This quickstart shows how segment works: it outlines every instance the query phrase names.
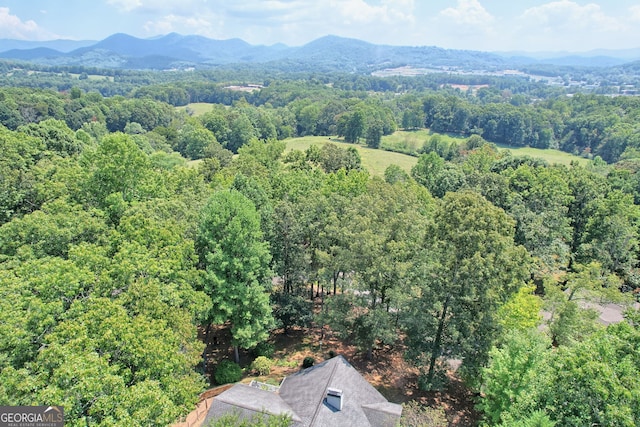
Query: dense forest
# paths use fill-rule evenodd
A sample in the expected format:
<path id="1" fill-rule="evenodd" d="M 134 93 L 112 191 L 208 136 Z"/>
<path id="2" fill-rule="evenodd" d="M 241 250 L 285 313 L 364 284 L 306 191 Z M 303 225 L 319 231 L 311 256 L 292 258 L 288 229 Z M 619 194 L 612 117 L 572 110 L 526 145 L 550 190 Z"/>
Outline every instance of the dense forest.
<path id="1" fill-rule="evenodd" d="M 593 304 L 614 302 L 632 308 L 640 288 L 640 98 L 571 94 L 522 79 L 438 76 L 383 78 L 352 75 L 266 75 L 259 80 L 253 71 L 186 74 L 127 72 L 94 78 L 100 70 L 66 70 L 63 74 L 26 71 L 2 77 L 0 103 L 0 405 L 62 404 L 68 426 L 169 425 L 193 409 L 201 392 L 213 383 L 197 332 L 219 324 L 229 328 L 236 361 L 240 352 L 266 345 L 275 330 L 322 327 L 355 344 L 366 358 L 376 358 L 379 348 L 404 344 L 406 358 L 420 371 L 419 387 L 438 390 L 447 380 L 446 359 L 462 361 L 457 374 L 474 392 L 486 426 L 637 426 L 640 419 L 640 314 L 629 308 L 623 321 L 604 327 Z M 357 150 L 328 143 L 302 151 L 286 149 L 290 137 L 325 136 L 378 149 L 393 149 L 419 158 L 411 171 L 392 165 L 379 177 L 365 170 Z M 559 165 L 499 149 L 498 145 L 556 148 L 590 159 L 588 165 Z M 420 147 L 397 147 L 384 143 L 396 130 L 431 129 Z M 205 114 L 194 115 L 188 103 L 212 103 Z M 469 92 L 452 87 L 452 83 L 483 86 Z M 313 310 L 314 292 L 323 295 L 321 310 Z M 256 85 L 243 92 L 229 87 L 249 83 Z M 461 143 L 451 143 L 443 134 L 459 135 Z"/>

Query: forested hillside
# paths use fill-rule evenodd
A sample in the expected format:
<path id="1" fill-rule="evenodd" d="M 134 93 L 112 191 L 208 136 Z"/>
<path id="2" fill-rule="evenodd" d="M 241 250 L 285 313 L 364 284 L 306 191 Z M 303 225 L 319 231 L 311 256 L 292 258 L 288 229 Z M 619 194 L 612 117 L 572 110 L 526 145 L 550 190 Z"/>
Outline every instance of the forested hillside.
<path id="1" fill-rule="evenodd" d="M 468 70 L 511 68 L 528 64 L 586 65 L 585 69 L 622 64 L 628 61 L 617 56 L 615 51 L 606 52 L 614 56 L 570 56 L 540 60 L 524 56 L 514 57 L 478 51 L 446 49 L 433 46 L 397 46 L 373 44 L 360 40 L 335 36 L 325 36 L 309 42 L 302 46 L 292 47 L 280 43 L 270 46 L 250 44 L 238 38 L 219 40 L 196 35 L 182 35 L 174 33 L 152 38 L 139 38 L 118 32 L 98 42 L 61 40 L 45 42 L 0 39 L 0 57 L 4 58 L 58 66 L 89 65 L 106 68 L 158 70 L 198 68 L 210 68 L 227 64 L 259 64 L 281 69 L 330 72 L 338 71 L 347 72 L 371 72 L 381 68 L 410 65 L 414 67 L 443 68 L 451 67 Z"/>
<path id="2" fill-rule="evenodd" d="M 25 73 L 2 77 L 0 104 L 0 405 L 62 404 L 68 426 L 169 425 L 194 408 L 200 392 L 217 382 L 197 333 L 222 324 L 231 335 L 231 359 L 266 345 L 274 334 L 302 328 L 322 328 L 357 346 L 364 358 L 378 358 L 382 349 L 405 348 L 404 357 L 419 371 L 419 388 L 439 390 L 451 379 L 446 360 L 462 361 L 456 374 L 476 395 L 484 426 L 637 426 L 640 419 L 640 316 L 634 306 L 640 287 L 640 98 L 577 94 L 571 97 L 535 83 L 490 77 L 477 90 L 461 91 L 439 76 L 410 79 L 342 75 L 233 78 L 227 71 L 206 82 L 200 75 L 117 74 L 112 81 L 50 74 L 32 77 Z M 328 138 L 417 156 L 417 164 L 408 172 L 393 164 L 378 178 L 364 168 L 357 150 L 333 145 Z M 498 149 L 493 143 L 559 149 L 590 159 L 587 165 L 564 166 Z M 612 301 L 628 309 L 623 320 L 605 327 L 592 307 Z M 285 152 L 286 139 L 309 135 L 328 136 L 326 145 Z M 383 143 L 396 130 L 431 129 L 419 144 Z M 190 114 L 190 102 L 212 103 L 203 115 Z M 240 84 L 251 91 L 231 90 Z"/>

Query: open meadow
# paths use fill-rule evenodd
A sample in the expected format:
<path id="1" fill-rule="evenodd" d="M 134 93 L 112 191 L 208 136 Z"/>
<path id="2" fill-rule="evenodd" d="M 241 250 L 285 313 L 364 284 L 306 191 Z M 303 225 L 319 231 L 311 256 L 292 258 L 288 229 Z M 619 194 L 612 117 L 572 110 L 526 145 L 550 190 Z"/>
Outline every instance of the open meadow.
<path id="1" fill-rule="evenodd" d="M 190 103 L 184 106 L 176 107 L 177 111 L 187 111 L 191 115 L 197 117 L 202 115 L 212 110 L 214 104 L 208 103 Z"/>
<path id="2" fill-rule="evenodd" d="M 528 156 L 536 158 L 541 158 L 545 160 L 550 164 L 559 164 L 569 166 L 572 162 L 576 162 L 584 167 L 590 160 L 589 159 L 558 150 L 552 149 L 542 149 L 527 147 L 514 147 L 498 144 L 496 144 L 499 150 L 508 150 L 515 156 Z"/>
<path id="3" fill-rule="evenodd" d="M 444 142 L 448 143 L 455 142 L 461 145 L 467 138 L 463 136 L 452 134 L 438 134 L 427 129 L 409 130 L 399 130 L 390 135 L 383 136 L 381 142 L 381 150 L 372 149 L 363 145 L 346 143 L 343 139 L 336 136 L 308 136 L 287 139 L 287 151 L 295 149 L 304 151 L 311 145 L 321 145 L 331 142 L 343 148 L 355 146 L 361 156 L 364 167 L 374 175 L 382 175 L 387 167 L 391 164 L 396 164 L 408 173 L 417 162 L 415 155 L 430 138 L 436 135 Z M 570 165 L 574 161 L 583 166 L 588 163 L 588 159 L 555 149 L 542 149 L 527 147 L 514 147 L 501 144 L 496 144 L 499 150 L 508 150 L 515 156 L 527 156 L 544 159 L 550 164 Z M 185 106 L 175 108 L 180 111 L 186 111 L 193 116 L 200 116 L 211 110 L 214 104 L 206 103 L 191 103 Z"/>
<path id="4" fill-rule="evenodd" d="M 426 129 L 411 131 L 396 131 L 394 134 L 382 137 L 381 148 L 393 151 L 408 153 L 415 153 L 419 151 L 425 143 L 433 136 L 437 135 L 442 142 L 449 144 L 453 142 L 460 144 L 464 143 L 467 138 L 459 135 L 447 134 L 439 134 Z M 584 166 L 589 162 L 589 159 L 558 150 L 552 149 L 543 149 L 527 147 L 515 147 L 502 144 L 495 144 L 499 150 L 508 150 L 515 156 L 527 156 L 544 159 L 550 164 L 559 164 L 569 166 L 573 161 Z"/>
<path id="5" fill-rule="evenodd" d="M 342 138 L 321 136 L 310 136 L 287 139 L 287 151 L 296 150 L 304 151 L 312 145 L 323 145 L 329 143 L 335 144 L 342 148 L 355 147 L 362 158 L 363 167 L 367 169 L 373 176 L 382 176 L 389 165 L 396 164 L 408 173 L 418 161 L 417 157 L 399 152 L 384 150 L 391 148 L 398 151 L 418 151 L 424 143 L 432 134 L 427 130 L 421 130 L 413 132 L 400 131 L 388 136 L 384 136 L 382 140 L 381 149 L 373 149 L 363 145 L 346 143 Z M 583 166 L 588 163 L 588 159 L 557 150 L 547 149 L 539 149 L 527 147 L 511 147 L 498 145 L 498 150 L 508 150 L 515 156 L 527 156 L 544 159 L 550 164 L 559 164 L 568 166 L 573 162 L 577 162 Z M 444 141 L 456 141 L 463 144 L 465 138 L 455 137 L 447 135 L 441 135 Z"/>
<path id="6" fill-rule="evenodd" d="M 309 136 L 307 137 L 293 138 L 286 140 L 287 144 L 287 151 L 298 150 L 304 151 L 312 145 L 323 145 L 329 143 L 335 144 L 342 148 L 355 147 L 360 155 L 362 160 L 362 166 L 375 176 L 383 176 L 385 170 L 390 164 L 395 164 L 407 172 L 410 172 L 411 168 L 417 163 L 417 157 L 410 156 L 404 154 L 369 148 L 363 145 L 346 143 L 343 139 L 335 137 L 317 136 Z"/>

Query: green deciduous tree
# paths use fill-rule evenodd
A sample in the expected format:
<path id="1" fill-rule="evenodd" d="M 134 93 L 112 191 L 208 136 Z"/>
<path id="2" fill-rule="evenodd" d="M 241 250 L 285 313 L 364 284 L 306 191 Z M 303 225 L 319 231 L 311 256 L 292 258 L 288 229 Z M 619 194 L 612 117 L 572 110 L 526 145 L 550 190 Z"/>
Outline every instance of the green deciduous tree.
<path id="1" fill-rule="evenodd" d="M 273 314 L 277 322 L 277 326 L 283 328 L 285 333 L 288 333 L 289 329 L 295 326 L 305 328 L 310 326 L 313 320 L 313 304 L 309 299 L 302 295 L 282 292 L 273 295 L 272 301 L 273 305 Z"/>
<path id="2" fill-rule="evenodd" d="M 283 282 L 283 291 L 286 293 L 298 293 L 298 286 L 301 282 L 306 271 L 307 264 L 306 253 L 305 225 L 299 207 L 295 204 L 286 200 L 277 203 L 273 211 L 273 229 L 271 241 L 271 251 L 273 255 L 274 269 Z"/>
<path id="3" fill-rule="evenodd" d="M 516 242 L 523 245 L 532 255 L 538 266 L 538 274 L 553 274 L 567 267 L 570 259 L 570 248 L 572 233 L 568 216 L 569 205 L 573 199 L 565 176 L 567 172 L 564 168 L 557 167 L 531 166 L 527 164 L 521 164 L 516 169 L 508 168 L 501 173 L 508 177 L 510 188 L 512 192 L 508 206 L 502 206 L 516 221 Z"/>
<path id="4" fill-rule="evenodd" d="M 229 131 L 229 136 L 224 147 L 235 153 L 244 145 L 250 142 L 252 138 L 257 137 L 257 134 L 248 117 L 244 113 L 235 114 L 231 119 L 229 119 L 230 124 Z"/>
<path id="5" fill-rule="evenodd" d="M 126 202 L 130 202 L 142 198 L 146 195 L 145 182 L 149 175 L 150 165 L 148 157 L 135 143 L 129 135 L 118 133 L 105 137 L 94 152 L 86 153 L 85 162 L 88 174 L 86 182 L 88 197 L 93 200 L 100 206 L 108 205 L 107 197 L 114 196 Z"/>
<path id="6" fill-rule="evenodd" d="M 600 331 L 584 341 L 572 346 L 561 347 L 551 363 L 553 377 L 545 397 L 541 399 L 549 415 L 561 425 L 580 426 L 586 425 L 635 426 L 640 418 L 640 387 L 637 379 L 640 374 L 640 360 L 637 349 L 640 344 L 640 335 L 637 325 L 622 322 Z"/>
<path id="7" fill-rule="evenodd" d="M 367 125 L 366 136 L 366 145 L 371 148 L 376 148 L 376 149 L 380 147 L 381 140 L 383 133 L 383 127 L 380 121 L 375 120 Z"/>
<path id="8" fill-rule="evenodd" d="M 485 413 L 487 425 L 497 425 L 501 423 L 511 425 L 528 417 L 538 408 L 543 395 L 549 386 L 551 375 L 549 363 L 551 358 L 551 342 L 545 335 L 534 328 L 509 331 L 504 337 L 499 347 L 493 348 L 490 352 L 488 366 L 482 370 L 482 398 L 478 407 Z"/>
<path id="9" fill-rule="evenodd" d="M 48 119 L 38 123 L 32 123 L 28 125 L 20 127 L 18 130 L 28 135 L 39 138 L 43 141 L 47 149 L 63 156 L 75 155 L 81 152 L 83 147 L 82 141 L 78 140 L 74 132 L 67 125 L 64 121 L 52 119 Z"/>
<path id="10" fill-rule="evenodd" d="M 418 129 L 424 127 L 425 123 L 425 116 L 422 110 L 421 105 L 418 104 L 409 109 L 404 111 L 402 117 L 402 127 L 405 129 Z"/>
<path id="11" fill-rule="evenodd" d="M 198 122 L 194 121 L 194 122 L 185 124 L 178 132 L 177 139 L 177 150 L 186 157 L 192 159 L 201 159 L 206 155 L 206 151 L 209 145 L 217 143 L 217 141 L 214 134 Z"/>
<path id="12" fill-rule="evenodd" d="M 604 268 L 617 274 L 622 278 L 626 278 L 632 268 L 638 264 L 638 224 L 640 220 L 640 210 L 634 205 L 632 196 L 618 191 L 614 191 L 609 194 L 596 205 L 592 216 L 587 222 L 582 244 L 579 248 L 579 258 L 583 260 L 594 260 L 600 262 Z"/>
<path id="13" fill-rule="evenodd" d="M 230 322 L 236 361 L 239 360 L 238 347 L 250 348 L 262 341 L 266 340 L 274 322 L 269 301 L 268 285 L 271 279 L 269 264 L 271 257 L 260 227 L 260 219 L 252 202 L 236 190 L 216 192 L 209 201 L 202 214 L 197 241 L 197 245 L 201 266 L 206 270 L 205 289 L 212 299 L 213 307 L 208 317 L 208 321 L 214 323 Z"/>
<path id="14" fill-rule="evenodd" d="M 225 111 L 223 106 L 217 106 L 221 108 L 214 108 L 214 110 L 201 115 L 200 120 L 209 131 L 213 132 L 218 142 L 224 145 L 228 142 L 231 131 L 229 127 L 228 122 L 225 116 Z"/>
<path id="15" fill-rule="evenodd" d="M 0 177 L 0 224 L 6 222 L 16 213 L 31 212 L 34 208 L 31 202 L 33 191 L 32 187 L 34 179 L 31 170 L 38 160 L 45 146 L 41 139 L 11 131 L 0 125 L 0 168 L 1 172 Z"/>
<path id="16" fill-rule="evenodd" d="M 521 287 L 529 273 L 529 257 L 525 249 L 514 244 L 514 221 L 501 210 L 475 192 L 447 193 L 438 205 L 432 226 L 427 230 L 425 244 L 418 258 L 415 271 L 415 296 L 405 317 L 408 345 L 408 358 L 416 363 L 426 375 L 426 384 L 430 387 L 435 375 L 438 357 L 460 357 L 467 372 L 474 372 L 487 362 L 488 352 L 498 335 L 498 321 L 494 312 L 503 304 Z"/>
<path id="17" fill-rule="evenodd" d="M 38 355 L 36 372 L 45 385 L 38 393 L 38 399 L 64 402 L 65 412 L 70 414 L 72 420 L 84 421 L 92 425 L 127 424 L 134 420 L 131 425 L 166 424 L 176 419 L 194 400 L 203 385 L 202 380 L 193 370 L 202 349 L 201 345 L 183 345 L 188 341 L 181 331 L 171 328 L 167 322 L 141 313 L 132 317 L 117 302 L 104 298 L 91 298 L 85 301 L 74 303 L 61 323 L 46 338 L 46 346 Z"/>
<path id="18" fill-rule="evenodd" d="M 433 194 L 438 183 L 438 176 L 445 167 L 445 162 L 436 152 L 429 152 L 431 153 L 424 154 L 419 157 L 418 162 L 411 170 L 411 176 L 420 184 L 426 187 Z"/>
<path id="19" fill-rule="evenodd" d="M 352 199 L 345 212 L 344 241 L 346 243 L 345 260 L 354 277 L 354 286 L 363 296 L 352 301 L 354 305 L 351 324 L 355 338 L 363 351 L 371 358 L 373 349 L 378 340 L 387 344 L 397 336 L 395 316 L 390 315 L 391 309 L 395 311 L 400 309 L 401 296 L 408 280 L 407 275 L 411 265 L 413 256 L 420 246 L 430 207 L 422 196 L 420 187 L 403 183 L 392 185 L 376 178 L 369 182 L 366 192 Z"/>
<path id="20" fill-rule="evenodd" d="M 594 213 L 600 201 L 609 191 L 605 178 L 584 168 L 574 165 L 569 170 L 567 180 L 572 197 L 568 212 L 573 232 L 571 243 L 571 251 L 574 256 L 578 253 L 579 246 L 584 241 L 587 223 Z"/>
<path id="21" fill-rule="evenodd" d="M 359 110 L 357 110 L 348 114 L 348 118 L 344 127 L 344 137 L 346 142 L 354 143 L 358 142 L 360 138 L 364 136 L 366 124 L 366 118 L 363 112 Z"/>
<path id="22" fill-rule="evenodd" d="M 397 341 L 398 336 L 395 328 L 394 317 L 382 306 L 372 306 L 370 298 L 366 295 L 354 295 L 352 292 L 333 296 L 326 302 L 326 313 L 322 316 L 321 321 L 326 321 L 337 334 L 344 340 L 352 341 L 361 351 L 365 352 L 367 359 L 371 359 L 373 355 L 373 347 L 379 344 L 390 345 Z"/>
<path id="23" fill-rule="evenodd" d="M 581 341 L 598 328 L 598 324 L 594 321 L 598 318 L 597 310 L 579 307 L 578 302 L 597 302 L 601 303 L 610 302 L 624 303 L 628 295 L 620 292 L 621 281 L 616 275 L 609 272 L 595 261 L 587 265 L 574 263 L 572 272 L 566 274 L 562 283 L 554 284 L 552 279 L 546 280 L 544 285 L 546 310 L 551 313 L 549 324 L 551 335 L 555 344 L 564 345 L 570 344 L 576 341 Z"/>
<path id="24" fill-rule="evenodd" d="M 538 296 L 534 294 L 535 286 L 524 286 L 516 293 L 503 305 L 499 309 L 497 314 L 500 324 L 507 330 L 525 330 L 535 328 L 540 324 L 542 317 L 540 314 L 543 304 L 542 299 Z"/>
<path id="25" fill-rule="evenodd" d="M 336 172 L 341 169 L 349 170 L 361 168 L 361 158 L 357 150 L 353 146 L 347 149 L 343 149 L 332 143 L 327 143 L 320 147 L 316 146 L 311 146 L 306 151 L 306 159 L 321 166 L 326 173 Z"/>
<path id="26" fill-rule="evenodd" d="M 70 246 L 84 241 L 92 243 L 102 239 L 106 233 L 106 228 L 103 215 L 97 211 L 86 211 L 81 206 L 72 204 L 62 198 L 43 205 L 41 209 L 5 224 L 0 229 L 0 253 L 12 256 L 21 249 L 30 251 L 32 255 L 36 257 L 53 256 L 66 257 Z"/>
<path id="27" fill-rule="evenodd" d="M 384 176 L 385 181 L 390 184 L 394 184 L 398 182 L 405 182 L 409 180 L 409 174 L 399 166 L 394 164 L 391 164 L 385 169 Z"/>

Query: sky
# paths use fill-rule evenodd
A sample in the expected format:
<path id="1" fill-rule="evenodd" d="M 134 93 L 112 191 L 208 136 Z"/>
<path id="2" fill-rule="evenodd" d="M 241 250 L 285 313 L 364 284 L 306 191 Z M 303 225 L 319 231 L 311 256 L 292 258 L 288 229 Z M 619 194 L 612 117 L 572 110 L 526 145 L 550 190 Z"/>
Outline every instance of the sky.
<path id="1" fill-rule="evenodd" d="M 568 52 L 584 52 L 596 49 L 621 49 L 640 48 L 640 0 L 377 0 L 4 0 L 0 0 L 0 38 L 32 40 L 72 39 L 77 40 L 100 40 L 114 33 L 124 33 L 143 38 L 175 32 L 185 35 L 197 34 L 216 39 L 240 38 L 252 44 L 271 45 L 277 43 L 299 46 L 325 35 L 334 35 L 358 39 L 378 44 L 414 46 L 436 46 L 451 49 L 463 49 L 487 51 Z"/>

